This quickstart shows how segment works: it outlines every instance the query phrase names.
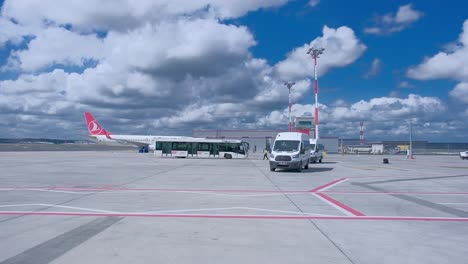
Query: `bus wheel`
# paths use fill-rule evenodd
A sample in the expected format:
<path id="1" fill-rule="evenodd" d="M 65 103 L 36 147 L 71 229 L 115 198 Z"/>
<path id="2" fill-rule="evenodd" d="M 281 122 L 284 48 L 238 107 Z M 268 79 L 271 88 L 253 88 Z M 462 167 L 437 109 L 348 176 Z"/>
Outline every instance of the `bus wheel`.
<path id="1" fill-rule="evenodd" d="M 230 154 L 224 154 L 224 158 L 227 159 L 232 159 L 232 155 Z"/>

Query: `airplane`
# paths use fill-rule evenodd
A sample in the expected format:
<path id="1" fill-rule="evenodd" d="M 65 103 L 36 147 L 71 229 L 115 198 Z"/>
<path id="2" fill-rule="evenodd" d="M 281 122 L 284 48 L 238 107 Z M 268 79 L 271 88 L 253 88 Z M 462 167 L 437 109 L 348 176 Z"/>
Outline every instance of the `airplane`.
<path id="1" fill-rule="evenodd" d="M 102 127 L 90 112 L 85 112 L 85 117 L 89 134 L 88 137 L 93 141 L 98 143 L 102 143 L 110 145 L 132 145 L 136 146 L 140 148 L 139 152 L 143 152 L 154 151 L 155 147 L 155 142 L 157 139 L 170 138 L 176 139 L 179 138 L 187 138 L 185 137 L 163 136 L 141 135 L 116 135 L 111 133 Z"/>

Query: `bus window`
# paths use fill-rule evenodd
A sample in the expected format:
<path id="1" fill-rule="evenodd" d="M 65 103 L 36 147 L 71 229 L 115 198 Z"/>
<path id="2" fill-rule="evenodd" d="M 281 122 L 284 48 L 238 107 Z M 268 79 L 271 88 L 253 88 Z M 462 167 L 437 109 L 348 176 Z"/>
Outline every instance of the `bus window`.
<path id="1" fill-rule="evenodd" d="M 197 154 L 198 147 L 198 143 L 194 143 L 196 142 L 192 143 L 188 143 L 188 148 L 189 152 L 187 153 L 192 154 Z"/>
<path id="2" fill-rule="evenodd" d="M 185 151 L 189 150 L 188 149 L 188 145 L 187 147 L 188 143 L 186 142 L 173 142 L 172 145 L 172 150 Z"/>
<path id="3" fill-rule="evenodd" d="M 245 145 L 243 144 L 241 145 L 239 145 L 239 152 L 237 153 L 241 154 L 245 154 L 246 153 L 245 149 Z"/>
<path id="4" fill-rule="evenodd" d="M 165 154 L 170 154 L 172 149 L 171 148 L 171 143 L 169 142 L 162 142 L 162 153 Z"/>
<path id="5" fill-rule="evenodd" d="M 240 153 L 245 154 L 245 152 L 242 147 L 242 150 L 241 148 L 241 144 L 239 143 L 219 143 L 219 152 L 225 152 Z"/>
<path id="6" fill-rule="evenodd" d="M 198 150 L 201 151 L 210 151 L 210 144 L 208 143 L 200 143 L 198 146 Z"/>
<path id="7" fill-rule="evenodd" d="M 156 150 L 162 150 L 162 142 L 156 142 Z"/>
<path id="8" fill-rule="evenodd" d="M 227 145 L 229 144 L 225 143 L 219 143 L 218 148 L 219 146 L 219 151 L 222 152 L 228 152 L 228 147 Z"/>
<path id="9" fill-rule="evenodd" d="M 216 143 L 210 143 L 211 146 L 210 151 L 210 155 L 219 155 L 219 153 L 218 144 Z"/>

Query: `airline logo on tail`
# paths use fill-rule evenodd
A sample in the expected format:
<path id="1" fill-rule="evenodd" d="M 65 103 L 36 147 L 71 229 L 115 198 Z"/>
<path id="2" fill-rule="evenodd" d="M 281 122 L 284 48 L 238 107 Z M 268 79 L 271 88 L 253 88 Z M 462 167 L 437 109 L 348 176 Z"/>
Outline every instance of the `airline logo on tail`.
<path id="1" fill-rule="evenodd" d="M 93 116 L 90 112 L 85 112 L 85 117 L 87 124 L 88 130 L 91 136 L 92 135 L 105 135 L 108 137 L 109 137 L 109 133 L 103 128 Z"/>

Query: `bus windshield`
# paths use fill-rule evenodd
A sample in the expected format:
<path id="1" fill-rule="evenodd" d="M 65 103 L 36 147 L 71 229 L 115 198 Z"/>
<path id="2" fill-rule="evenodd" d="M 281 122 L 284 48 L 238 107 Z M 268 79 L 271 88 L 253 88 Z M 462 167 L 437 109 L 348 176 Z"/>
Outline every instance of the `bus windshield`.
<path id="1" fill-rule="evenodd" d="M 274 151 L 281 151 L 290 152 L 294 152 L 299 150 L 299 145 L 300 141 L 294 140 L 276 140 L 274 144 Z"/>

